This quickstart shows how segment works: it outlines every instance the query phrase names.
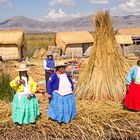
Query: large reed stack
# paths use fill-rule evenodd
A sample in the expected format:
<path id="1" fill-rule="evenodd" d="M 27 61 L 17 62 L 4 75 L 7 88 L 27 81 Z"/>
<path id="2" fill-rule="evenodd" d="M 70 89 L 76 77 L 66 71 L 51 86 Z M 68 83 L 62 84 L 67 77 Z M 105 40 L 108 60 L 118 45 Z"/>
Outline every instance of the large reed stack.
<path id="1" fill-rule="evenodd" d="M 119 101 L 123 99 L 125 92 L 125 77 L 128 70 L 128 63 L 119 51 L 116 41 L 114 31 L 112 24 L 112 20 L 108 12 L 106 11 L 102 11 L 104 12 L 99 12 L 95 17 L 95 43 L 93 47 L 89 61 L 85 69 L 81 74 L 75 91 L 78 99 L 99 100 L 108 100 Z"/>

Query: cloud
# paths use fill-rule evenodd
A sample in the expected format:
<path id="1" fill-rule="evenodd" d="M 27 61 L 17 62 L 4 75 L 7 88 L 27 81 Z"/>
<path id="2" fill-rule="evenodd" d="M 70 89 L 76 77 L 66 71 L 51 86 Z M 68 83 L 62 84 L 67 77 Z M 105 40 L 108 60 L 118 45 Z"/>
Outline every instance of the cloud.
<path id="1" fill-rule="evenodd" d="M 50 5 L 61 5 L 70 6 L 74 6 L 75 5 L 75 1 L 73 0 L 51 0 Z"/>
<path id="2" fill-rule="evenodd" d="M 0 0 L 0 6 L 8 7 L 9 8 L 13 8 L 13 6 L 11 0 Z"/>
<path id="3" fill-rule="evenodd" d="M 74 14 L 68 14 L 64 12 L 60 7 L 58 11 L 57 11 L 54 9 L 49 9 L 49 11 L 47 15 L 42 18 L 41 17 L 41 21 L 55 21 L 58 20 L 56 21 L 60 20 L 58 21 L 68 20 L 74 18 L 76 18 L 82 16 L 78 13 Z"/>
<path id="4" fill-rule="evenodd" d="M 97 4 L 108 4 L 109 2 L 109 0 L 89 0 L 92 2 L 90 3 Z"/>
<path id="5" fill-rule="evenodd" d="M 138 0 L 126 0 L 125 2 L 118 5 L 118 7 L 111 8 L 111 13 L 114 15 L 121 15 L 119 14 L 124 15 L 139 15 L 140 13 L 140 1 Z"/>

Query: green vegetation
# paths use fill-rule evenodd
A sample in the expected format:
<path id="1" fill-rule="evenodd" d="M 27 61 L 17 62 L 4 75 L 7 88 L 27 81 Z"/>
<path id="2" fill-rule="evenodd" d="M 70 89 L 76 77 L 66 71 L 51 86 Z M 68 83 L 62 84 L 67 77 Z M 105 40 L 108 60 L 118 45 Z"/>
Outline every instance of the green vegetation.
<path id="1" fill-rule="evenodd" d="M 14 93 L 9 84 L 10 84 L 10 79 L 11 81 L 10 76 L 8 73 L 2 73 L 4 72 L 0 73 L 0 100 L 11 101 L 12 101 L 12 100 Z"/>
<path id="2" fill-rule="evenodd" d="M 54 41 L 55 33 L 45 33 L 43 34 L 27 34 L 25 35 L 26 39 L 27 47 L 27 54 L 25 54 L 29 57 L 32 57 L 34 52 L 36 49 L 45 48 L 47 50 L 49 45 L 54 45 Z"/>

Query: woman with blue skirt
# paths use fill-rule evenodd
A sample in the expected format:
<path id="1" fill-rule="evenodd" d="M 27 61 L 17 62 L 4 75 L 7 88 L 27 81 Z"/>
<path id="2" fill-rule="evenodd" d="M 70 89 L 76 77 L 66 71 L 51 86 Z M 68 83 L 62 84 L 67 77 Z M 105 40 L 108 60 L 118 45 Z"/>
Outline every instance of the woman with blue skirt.
<path id="1" fill-rule="evenodd" d="M 76 108 L 75 97 L 73 93 L 74 88 L 73 83 L 71 79 L 67 73 L 65 73 L 65 63 L 62 61 L 61 61 L 54 67 L 56 68 L 56 72 L 50 76 L 49 80 L 47 84 L 47 89 L 48 96 L 50 100 L 48 111 L 48 116 L 52 119 L 58 122 L 59 123 L 67 123 L 71 121 L 76 115 Z"/>
<path id="2" fill-rule="evenodd" d="M 24 124 L 35 123 L 37 118 L 38 115 L 39 117 L 39 109 L 38 102 L 36 98 L 33 93 L 37 92 L 36 91 L 36 84 L 33 79 L 29 76 L 28 77 L 27 71 L 29 70 L 26 66 L 25 64 L 21 64 L 19 69 L 16 70 L 19 72 L 19 76 L 18 76 L 13 80 L 10 82 L 10 86 L 16 91 L 16 95 L 15 93 L 14 98 L 12 104 L 12 118 L 15 123 L 20 124 Z"/>

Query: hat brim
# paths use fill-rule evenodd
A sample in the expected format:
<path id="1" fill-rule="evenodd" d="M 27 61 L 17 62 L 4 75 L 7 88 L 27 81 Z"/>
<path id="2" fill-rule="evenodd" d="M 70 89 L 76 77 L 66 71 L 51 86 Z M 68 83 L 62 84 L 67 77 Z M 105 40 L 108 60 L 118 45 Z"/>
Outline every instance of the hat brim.
<path id="1" fill-rule="evenodd" d="M 58 67 L 65 67 L 67 65 L 65 64 L 63 65 L 56 65 L 55 68 Z"/>
<path id="2" fill-rule="evenodd" d="M 30 69 L 18 69 L 15 71 L 28 71 Z"/>

